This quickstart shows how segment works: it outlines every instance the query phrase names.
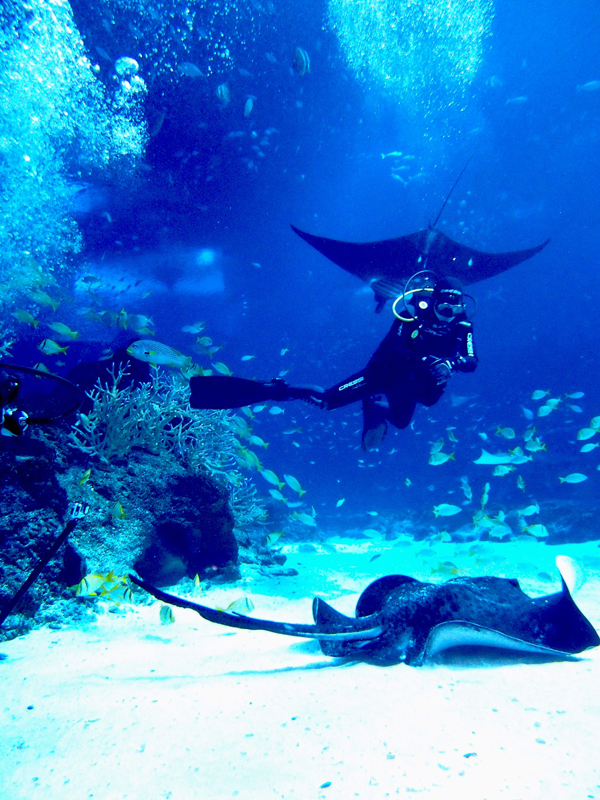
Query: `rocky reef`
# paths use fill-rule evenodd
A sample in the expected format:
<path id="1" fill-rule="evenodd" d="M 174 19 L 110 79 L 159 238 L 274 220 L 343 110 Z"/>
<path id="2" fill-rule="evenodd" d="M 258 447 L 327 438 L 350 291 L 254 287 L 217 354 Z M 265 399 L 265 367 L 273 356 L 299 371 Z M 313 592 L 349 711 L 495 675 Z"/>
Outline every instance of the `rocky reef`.
<path id="1" fill-rule="evenodd" d="M 75 589 L 85 576 L 109 574 L 124 576 L 132 570 L 158 586 L 172 586 L 184 578 L 209 582 L 238 580 L 240 562 L 279 566 L 283 561 L 262 545 L 265 513 L 250 479 L 241 474 L 233 456 L 236 441 L 234 430 L 224 412 L 212 425 L 211 420 L 190 417 L 190 410 L 175 403 L 172 384 L 153 384 L 157 394 L 143 397 L 153 408 L 151 441 L 139 433 L 134 446 L 122 452 L 113 446 L 117 435 L 110 425 L 122 424 L 123 408 L 119 406 L 119 415 L 103 406 L 104 417 L 93 422 L 93 411 L 79 415 L 79 428 L 67 423 L 29 430 L 26 435 L 11 440 L 3 436 L 0 465 L 0 612 L 5 608 L 60 533 L 75 503 L 84 512 L 57 555 L 48 561 L 38 579 L 0 627 L 0 638 L 11 638 L 41 624 L 58 625 L 93 614 L 96 597 L 76 596 Z M 72 433 L 80 437 L 81 416 L 93 434 L 80 448 Z M 117 400 L 130 402 L 129 412 L 133 407 L 131 392 L 122 394 L 113 386 Z M 113 449 L 110 459 L 104 457 L 103 442 L 110 435 Z M 167 435 L 161 437 L 157 419 L 168 427 Z M 177 424 L 187 432 L 185 437 L 172 433 Z M 135 391 L 149 392 L 146 385 Z"/>

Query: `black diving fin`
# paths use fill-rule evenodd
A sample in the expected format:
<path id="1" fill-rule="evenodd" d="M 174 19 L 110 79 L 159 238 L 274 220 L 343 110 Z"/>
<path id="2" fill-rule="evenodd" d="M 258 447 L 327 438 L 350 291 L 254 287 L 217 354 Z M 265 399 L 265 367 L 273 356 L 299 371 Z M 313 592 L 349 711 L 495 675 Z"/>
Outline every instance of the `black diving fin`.
<path id="1" fill-rule="evenodd" d="M 190 404 L 191 408 L 208 409 L 226 409 L 237 408 L 268 400 L 279 400 L 292 399 L 289 395 L 289 387 L 284 381 L 276 379 L 268 382 L 264 382 L 223 375 L 214 375 L 210 376 L 195 376 L 190 379 L 190 387 L 191 391 Z"/>
<path id="2" fill-rule="evenodd" d="M 190 379 L 191 396 L 190 401 L 190 407 L 200 409 L 233 409 L 265 401 L 281 401 L 301 399 L 319 406 L 322 392 L 314 387 L 292 387 L 279 378 L 266 382 L 240 378 L 232 376 L 213 375 L 211 376 L 195 376 Z"/>

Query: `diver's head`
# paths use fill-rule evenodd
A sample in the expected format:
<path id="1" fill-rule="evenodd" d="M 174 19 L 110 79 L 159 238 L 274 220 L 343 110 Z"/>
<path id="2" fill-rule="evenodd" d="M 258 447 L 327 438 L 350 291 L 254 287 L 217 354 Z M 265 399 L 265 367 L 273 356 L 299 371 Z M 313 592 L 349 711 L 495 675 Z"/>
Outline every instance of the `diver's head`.
<path id="1" fill-rule="evenodd" d="M 435 314 L 439 321 L 444 322 L 452 322 L 455 318 L 465 314 L 465 305 L 463 293 L 463 288 L 461 282 L 455 278 L 441 278 L 435 285 L 432 295 L 432 306 Z"/>

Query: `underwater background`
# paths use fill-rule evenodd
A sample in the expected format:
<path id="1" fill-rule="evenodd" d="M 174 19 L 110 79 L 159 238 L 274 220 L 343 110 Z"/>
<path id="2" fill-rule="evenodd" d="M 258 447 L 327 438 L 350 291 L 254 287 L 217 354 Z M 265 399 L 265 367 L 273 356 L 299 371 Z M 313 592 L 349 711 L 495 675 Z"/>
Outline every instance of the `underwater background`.
<path id="1" fill-rule="evenodd" d="M 73 590 L 86 575 L 122 574 L 133 567 L 162 586 L 187 581 L 235 580 L 242 562 L 285 573 L 285 558 L 276 546 L 288 541 L 320 542 L 335 536 L 388 540 L 409 536 L 429 543 L 538 540 L 538 546 L 596 540 L 600 470 L 600 384 L 597 377 L 600 216 L 598 197 L 600 118 L 600 8 L 590 0 L 561 3 L 476 0 L 424 3 L 390 0 L 168 2 L 35 0 L 3 3 L 0 13 L 0 351 L 4 363 L 49 369 L 92 391 L 98 377 L 106 387 L 67 420 L 0 442 L 2 604 L 11 597 L 59 529 L 72 502 L 90 507 L 70 539 L 69 555 L 55 559 L 1 631 L 8 638 L 41 623 L 59 624 L 93 606 L 76 607 Z M 455 374 L 438 406 L 418 409 L 410 429 L 390 432 L 377 452 L 360 449 L 360 405 L 328 413 L 296 402 L 244 412 L 190 415 L 179 369 L 161 368 L 158 377 L 138 362 L 116 389 L 107 370 L 131 340 L 151 338 L 176 349 L 201 367 L 245 377 L 329 386 L 362 368 L 393 322 L 389 306 L 377 316 L 371 291 L 295 237 L 289 223 L 315 234 L 350 241 L 376 241 L 420 230 L 435 219 L 453 183 L 469 162 L 437 225 L 453 240 L 495 253 L 551 242 L 535 259 L 467 289 L 478 303 L 474 323 L 479 366 L 474 375 Z M 516 447 L 532 458 L 500 475 L 475 459 Z M 437 467 L 428 462 L 439 440 L 452 458 Z M 138 421 L 135 437 L 124 429 L 125 406 Z M 433 515 L 442 503 L 460 508 L 453 516 Z M 452 562 L 431 569 L 452 576 Z"/>

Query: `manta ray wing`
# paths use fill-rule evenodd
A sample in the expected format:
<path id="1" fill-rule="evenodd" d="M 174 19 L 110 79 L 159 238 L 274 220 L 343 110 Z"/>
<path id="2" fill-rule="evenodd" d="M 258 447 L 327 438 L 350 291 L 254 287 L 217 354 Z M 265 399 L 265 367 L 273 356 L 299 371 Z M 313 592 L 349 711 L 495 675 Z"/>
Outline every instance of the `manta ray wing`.
<path id="1" fill-rule="evenodd" d="M 456 242 L 437 229 L 430 228 L 405 237 L 422 253 L 427 254 L 427 267 L 435 272 L 446 276 L 458 278 L 465 284 L 472 284 L 504 272 L 539 253 L 548 244 L 549 239 L 535 247 L 522 250 L 499 253 L 490 253 L 477 250 Z"/>
<path id="2" fill-rule="evenodd" d="M 434 627 L 428 636 L 421 660 L 426 662 L 441 652 L 455 647 L 472 646 L 489 647 L 550 656 L 555 659 L 576 660 L 576 656 L 572 653 L 529 642 L 493 629 L 463 621 L 443 622 Z"/>
<path id="3" fill-rule="evenodd" d="M 574 602 L 563 578 L 562 591 L 534 599 L 523 592 L 517 580 L 490 576 L 455 578 L 440 584 L 402 582 L 393 587 L 394 576 L 388 576 L 364 590 L 368 599 L 379 582 L 383 590 L 387 581 L 392 587 L 387 597 L 379 597 L 381 622 L 384 632 L 378 640 L 379 651 L 376 655 L 387 660 L 394 658 L 415 666 L 421 665 L 436 653 L 449 648 L 471 644 L 540 653 L 561 658 L 598 646 L 600 639 L 594 628 Z"/>
<path id="4" fill-rule="evenodd" d="M 548 244 L 549 239 L 534 248 L 500 253 L 488 253 L 471 248 L 454 241 L 440 231 L 432 227 L 402 237 L 374 242 L 357 243 L 341 241 L 313 235 L 292 226 L 293 231 L 322 254 L 339 266 L 368 284 L 375 291 L 379 311 L 386 299 L 393 299 L 402 293 L 405 282 L 416 272 L 425 269 L 447 277 L 455 277 L 468 285 L 497 275 L 536 255 Z"/>
<path id="5" fill-rule="evenodd" d="M 378 279 L 405 280 L 418 269 L 417 262 L 422 253 L 419 240 L 414 238 L 420 234 L 375 242 L 356 243 L 340 241 L 313 235 L 300 230 L 292 225 L 292 229 L 303 239 L 331 261 L 367 283 Z"/>

